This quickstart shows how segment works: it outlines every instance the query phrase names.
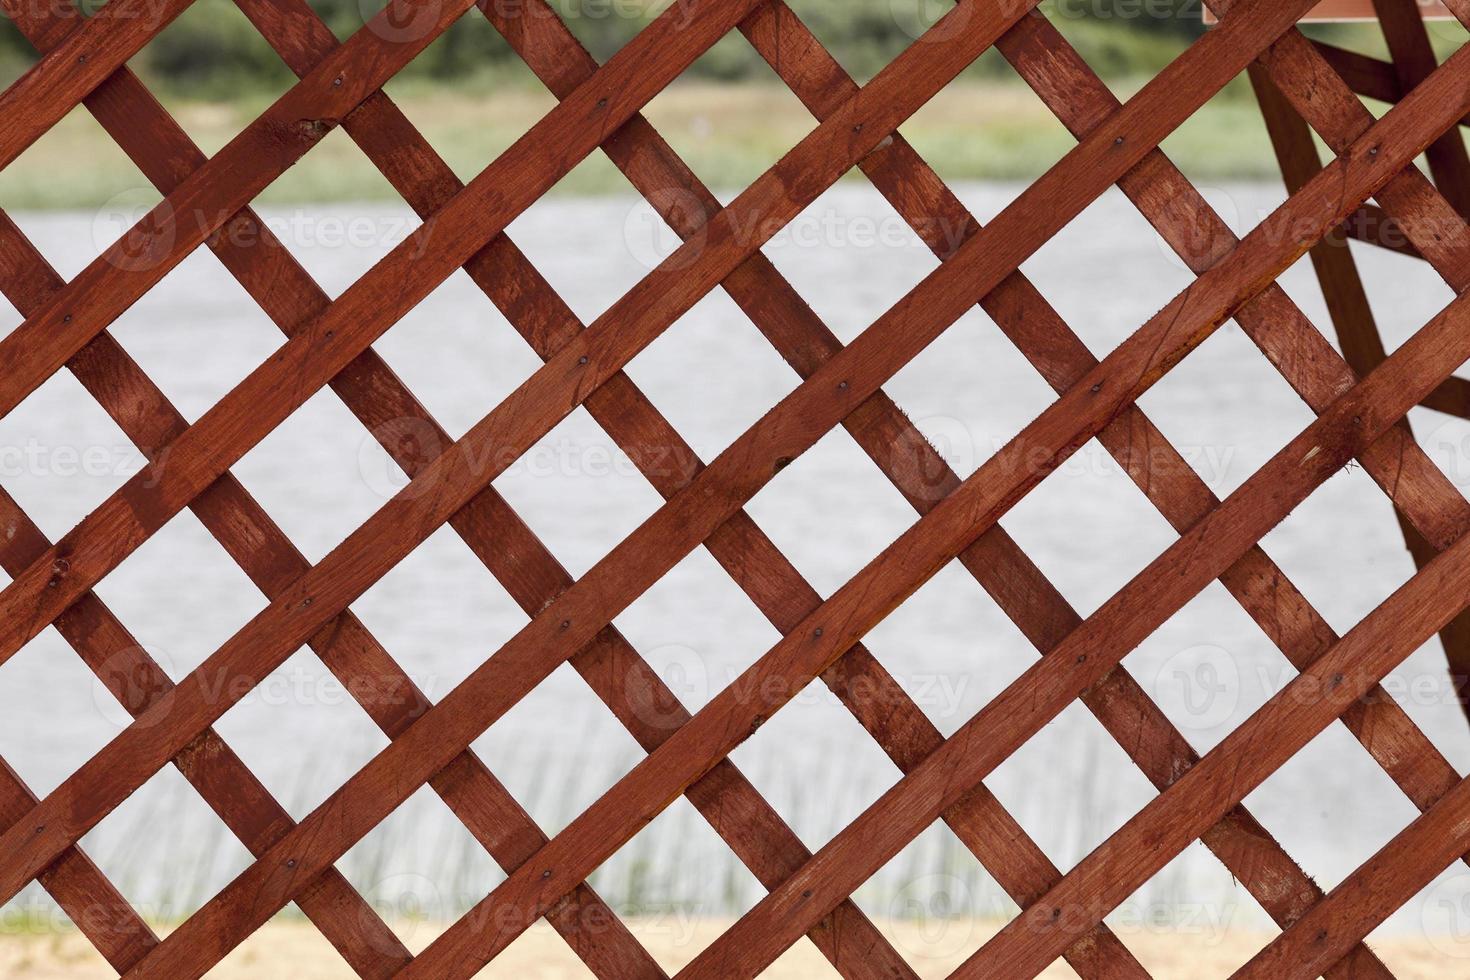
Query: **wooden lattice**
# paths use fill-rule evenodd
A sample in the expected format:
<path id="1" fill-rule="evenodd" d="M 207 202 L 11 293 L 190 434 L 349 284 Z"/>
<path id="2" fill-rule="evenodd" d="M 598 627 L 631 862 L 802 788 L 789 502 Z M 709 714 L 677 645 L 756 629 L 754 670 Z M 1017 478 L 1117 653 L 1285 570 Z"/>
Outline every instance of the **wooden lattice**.
<path id="1" fill-rule="evenodd" d="M 1470 50 L 1437 65 L 1412 0 L 1378 0 L 1392 64 L 1312 43 L 1293 26 L 1316 0 L 1211 0 L 1222 22 L 1122 105 L 1029 0 L 963 0 L 869 83 L 859 88 L 781 0 L 681 0 L 599 67 L 542 0 L 477 5 L 561 102 L 465 187 L 380 89 L 471 4 L 469 0 L 399 0 L 341 44 L 301 0 L 236 0 L 301 81 L 209 159 L 124 66 L 189 0 L 113 0 L 84 20 L 51 3 L 4 0 L 5 11 L 44 57 L 0 97 L 0 167 L 82 103 L 165 196 L 163 202 L 70 282 L 64 282 L 9 219 L 0 220 L 0 288 L 27 319 L 0 343 L 0 415 L 65 366 L 153 462 L 53 544 L 2 491 L 0 660 L 52 624 L 137 719 L 42 801 L 1 766 L 0 900 L 38 879 L 114 968 L 128 976 L 197 977 L 293 900 L 361 976 L 468 976 L 544 917 L 598 977 L 661 977 L 662 970 L 584 880 L 682 793 L 770 892 L 680 975 L 752 976 L 806 934 L 845 978 L 915 975 L 849 895 L 931 823 L 942 818 L 1024 910 L 956 972 L 963 977 L 1030 977 L 1061 956 L 1084 978 L 1147 975 L 1102 919 L 1190 843 L 1201 839 L 1284 930 L 1240 976 L 1389 976 L 1362 938 L 1470 847 L 1470 788 L 1377 681 L 1440 629 L 1458 675 L 1470 674 L 1470 625 L 1455 619 L 1470 599 L 1470 505 L 1418 446 L 1403 419 L 1413 405 L 1470 414 L 1470 384 L 1451 375 L 1470 355 L 1470 163 L 1455 129 L 1470 111 Z M 1231 316 L 1319 417 L 1226 500 L 1218 500 L 1135 405 L 1138 397 Z M 1099 438 L 1181 537 L 1094 614 L 1083 621 L 996 521 L 1090 438 Z M 447 522 L 531 616 L 528 625 L 432 706 L 347 606 Z M 852 166 L 857 166 L 944 261 L 844 348 L 758 248 Z M 412 478 L 407 487 L 313 567 L 228 469 L 327 383 Z M 947 740 L 860 642 L 865 632 L 956 557 L 1044 656 Z M 895 129 L 993 45 L 1080 142 L 983 229 Z M 289 340 L 191 426 L 105 330 L 199 245 L 211 249 Z M 507 223 L 600 147 L 687 242 L 594 322 L 584 326 L 504 233 Z M 210 726 L 302 644 L 309 644 L 393 742 L 304 819 L 296 824 Z M 717 285 L 724 288 L 804 382 L 706 466 L 620 369 Z M 742 33 L 820 122 L 812 132 L 724 209 L 638 111 L 730 30 Z M 1201 758 L 1119 663 L 1130 650 L 1216 578 L 1301 672 L 1295 681 Z M 1335 718 L 1344 723 L 1423 815 L 1332 893 L 1324 895 L 1240 802 Z M 76 845 L 81 836 L 172 761 L 257 860 L 162 942 Z M 467 746 L 561 663 L 570 662 L 649 755 L 551 840 Z M 783 466 L 841 424 L 921 515 L 910 529 L 825 602 L 741 508 Z M 269 605 L 176 687 L 90 589 L 186 506 L 269 598 Z M 1195 283 L 1098 363 L 1018 266 L 1114 183 L 1199 276 Z M 962 482 L 880 388 L 976 302 L 1059 392 L 1056 402 Z M 1160 790 L 1156 799 L 1063 876 L 980 780 L 1078 697 Z M 820 676 L 905 775 L 817 854 L 811 854 L 726 756 L 791 697 Z M 252 198 L 339 123 L 426 223 L 332 301 L 247 207 Z M 575 582 L 489 482 L 580 404 L 640 466 L 667 503 Z M 1341 638 L 1255 543 L 1323 480 L 1356 458 L 1396 506 L 1421 570 Z M 451 440 L 369 345 L 461 266 L 546 363 L 459 441 Z M 509 877 L 415 957 L 332 865 L 425 782 L 434 788 Z M 785 637 L 692 716 L 610 622 L 702 543 Z M 1293 195 L 1241 241 L 1156 147 L 1228 82 L 1250 71 Z M 1422 256 L 1460 296 L 1389 357 L 1377 340 L 1343 233 Z M 1311 249 L 1346 356 L 1340 356 L 1273 280 Z M 1358 94 L 1396 104 L 1376 121 Z M 1308 124 L 1337 156 L 1323 169 Z M 1413 165 L 1425 149 L 1439 190 Z M 1445 1 L 1470 26 L 1470 0 Z"/>

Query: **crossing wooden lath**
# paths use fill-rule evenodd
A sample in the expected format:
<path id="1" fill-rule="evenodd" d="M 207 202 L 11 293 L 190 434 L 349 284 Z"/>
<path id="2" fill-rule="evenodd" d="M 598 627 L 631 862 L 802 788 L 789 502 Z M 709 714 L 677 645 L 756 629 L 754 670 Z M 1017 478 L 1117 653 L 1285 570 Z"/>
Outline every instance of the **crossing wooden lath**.
<path id="1" fill-rule="evenodd" d="M 876 77 L 859 87 L 782 0 L 679 0 L 600 66 L 543 0 L 398 0 L 341 43 L 302 0 L 235 0 L 300 81 L 212 157 L 206 157 L 125 65 L 190 0 L 112 0 L 85 20 L 55 3 L 2 0 L 8 16 L 44 56 L 0 97 L 0 167 L 82 104 L 161 192 L 164 200 L 71 281 L 63 281 L 10 219 L 0 220 L 0 289 L 26 319 L 0 342 L 0 416 L 64 367 L 153 461 L 53 544 L 1 490 L 0 663 L 52 625 L 137 719 L 42 800 L 0 766 L 0 900 L 38 879 L 120 975 L 197 977 L 293 901 L 361 976 L 468 977 L 543 917 L 597 977 L 660 977 L 664 972 L 585 879 L 679 795 L 687 798 L 769 892 L 679 976 L 753 976 L 805 934 L 845 978 L 913 977 L 914 971 L 849 896 L 931 823 L 942 819 L 1024 910 L 957 970 L 957 977 L 1031 977 L 1060 956 L 1085 979 L 1148 975 L 1103 919 L 1193 841 L 1202 841 L 1283 929 L 1239 976 L 1389 977 L 1363 937 L 1470 848 L 1470 786 L 1377 682 L 1441 630 L 1456 676 L 1470 676 L 1470 504 L 1416 443 L 1404 417 L 1416 404 L 1470 418 L 1470 383 L 1451 374 L 1470 357 L 1470 164 L 1458 130 L 1470 112 L 1470 49 L 1437 64 L 1413 0 L 1376 0 L 1392 63 L 1311 42 L 1294 27 L 1316 0 L 1210 0 L 1222 21 L 1124 104 L 1118 101 L 1031 0 L 962 0 Z M 1081 618 L 997 522 L 1007 510 L 1093 437 L 1115 458 L 1180 537 L 1093 615 Z M 1231 317 L 1318 418 L 1229 497 L 1219 500 L 1136 405 L 1139 396 Z M 348 606 L 444 523 L 453 528 L 528 614 L 528 625 L 432 705 Z M 983 228 L 896 129 L 989 47 L 995 47 L 1076 138 L 1078 145 Z M 759 250 L 762 244 L 855 166 L 944 261 L 845 347 Z M 1036 646 L 1041 658 L 947 739 L 862 644 L 864 634 L 956 558 Z M 319 563 L 310 564 L 229 468 L 327 384 L 412 479 Z M 345 684 L 392 743 L 297 824 L 210 726 L 304 643 Z M 212 250 L 288 340 L 191 425 L 106 329 L 199 246 Z M 724 208 L 638 112 L 724 34 L 742 33 L 819 122 L 814 130 Z M 506 226 L 583 159 L 601 149 L 686 242 L 592 323 L 583 324 L 505 233 Z M 803 381 L 714 460 L 703 462 L 621 369 L 702 297 L 722 287 Z M 1301 674 L 1203 757 L 1119 664 L 1129 651 L 1217 578 Z M 78 848 L 79 838 L 171 761 L 255 857 L 255 862 L 163 940 Z M 1324 895 L 1241 801 L 1335 719 L 1344 724 L 1423 815 L 1334 891 Z M 589 808 L 549 839 L 468 746 L 562 663 L 570 663 L 649 754 Z M 486 16 L 560 103 L 465 186 L 380 89 L 459 16 Z M 840 424 L 914 507 L 918 521 L 825 601 L 742 508 L 782 467 Z M 881 386 L 977 303 L 1059 394 L 1018 436 L 964 480 L 921 438 Z M 985 788 L 983 778 L 1078 698 L 1159 789 L 1158 797 L 1064 875 Z M 1099 363 L 1018 267 L 1115 183 L 1198 278 Z M 185 507 L 191 510 L 270 603 L 176 686 L 91 589 Z M 726 757 L 814 678 L 826 683 L 905 775 L 814 855 Z M 490 482 L 578 406 L 585 407 L 666 500 L 655 514 L 575 582 Z M 1346 636 L 1339 636 L 1256 543 L 1329 476 L 1356 459 L 1393 501 L 1420 570 Z M 253 198 L 339 124 L 425 223 L 333 300 L 249 209 Z M 546 363 L 460 439 L 454 441 L 369 346 L 460 267 Z M 424 951 L 413 956 L 333 864 L 427 782 L 508 876 Z M 613 618 L 702 544 L 784 637 L 733 683 L 691 714 L 613 625 Z M 1159 143 L 1242 72 L 1255 84 L 1292 196 L 1240 240 L 1158 148 Z M 1389 356 L 1378 339 L 1345 236 L 1420 256 L 1459 297 Z M 1274 281 L 1309 250 L 1324 285 L 1342 355 Z M 1376 119 L 1359 95 L 1394 104 Z M 1445 1 L 1470 26 L 1470 0 Z M 1336 155 L 1323 167 L 1311 131 Z"/>

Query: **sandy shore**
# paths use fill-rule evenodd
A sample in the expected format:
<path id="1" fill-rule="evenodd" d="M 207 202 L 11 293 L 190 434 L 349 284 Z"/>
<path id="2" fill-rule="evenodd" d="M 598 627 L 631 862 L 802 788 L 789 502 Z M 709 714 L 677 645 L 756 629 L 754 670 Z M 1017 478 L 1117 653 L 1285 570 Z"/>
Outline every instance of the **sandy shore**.
<path id="1" fill-rule="evenodd" d="M 323 980 L 353 976 L 338 956 L 308 923 L 284 920 L 268 926 L 235 951 L 209 976 L 223 978 L 289 977 L 293 980 Z M 1149 972 L 1158 980 L 1226 977 L 1270 939 L 1266 934 L 1181 935 L 1149 930 L 1127 934 L 1122 938 Z M 83 939 L 75 933 L 0 936 L 0 977 L 78 980 L 116 976 Z M 995 922 L 954 921 L 927 927 L 905 922 L 880 922 L 880 927 L 924 979 L 944 977 L 999 927 Z M 550 929 L 540 924 L 522 936 L 481 976 L 522 980 L 558 980 L 587 977 L 589 973 Z M 1470 975 L 1470 946 L 1455 947 L 1446 942 L 1394 938 L 1372 944 L 1393 973 L 1402 980 L 1438 980 Z M 630 927 L 663 967 L 671 973 L 690 961 L 729 924 L 723 920 L 630 920 Z M 785 954 L 764 976 L 782 980 L 806 980 L 837 975 L 806 939 Z M 440 929 L 425 923 L 406 923 L 396 927 L 410 948 L 419 950 L 435 937 Z M 1058 963 L 1042 975 L 1047 978 L 1076 977 L 1067 966 Z"/>

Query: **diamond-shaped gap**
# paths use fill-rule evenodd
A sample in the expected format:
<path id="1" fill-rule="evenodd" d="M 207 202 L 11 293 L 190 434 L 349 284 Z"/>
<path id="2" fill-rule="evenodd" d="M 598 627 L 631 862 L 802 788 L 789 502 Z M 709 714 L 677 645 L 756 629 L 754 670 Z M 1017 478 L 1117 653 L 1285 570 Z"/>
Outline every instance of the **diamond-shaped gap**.
<path id="1" fill-rule="evenodd" d="M 1139 398 L 1138 405 L 1178 453 L 1169 463 L 1159 447 L 1148 447 L 1154 465 L 1164 468 L 1180 466 L 1180 459 L 1221 499 L 1237 489 L 1314 420 L 1316 416 L 1233 320 L 1228 321 Z"/>
<path id="2" fill-rule="evenodd" d="M 468 183 L 552 109 L 557 102 L 477 8 L 471 7 L 427 46 L 411 63 L 388 80 L 383 90 L 464 183 Z"/>
<path id="3" fill-rule="evenodd" d="M 543 364 L 466 272 L 458 270 L 376 341 L 373 348 L 451 437 L 458 438 L 493 409 Z M 394 481 L 400 478 L 396 466 L 384 456 Z"/>
<path id="4" fill-rule="evenodd" d="M 1262 539 L 1262 546 L 1321 614 L 1341 634 L 1357 624 L 1410 577 L 1414 570 L 1398 523 L 1384 493 L 1355 462 L 1328 479 Z"/>
<path id="5" fill-rule="evenodd" d="M 780 639 L 780 635 L 730 575 L 706 550 L 700 547 L 683 559 L 615 618 L 618 628 L 689 712 L 697 711 L 738 677 L 741 672 Z"/>
<path id="6" fill-rule="evenodd" d="M 169 521 L 96 585 L 95 592 L 169 676 L 176 681 L 190 673 L 266 604 L 264 597 L 192 512 L 186 510 Z"/>
<path id="7" fill-rule="evenodd" d="M 840 587 L 914 522 L 914 514 L 846 431 L 833 430 L 785 468 L 747 506 L 751 515 L 810 583 L 824 598 Z"/>
<path id="8" fill-rule="evenodd" d="M 974 306 L 909 362 L 900 368 L 883 388 L 956 475 L 965 479 L 1054 402 L 1056 395 L 1039 373 L 984 312 Z M 939 495 L 944 475 L 930 462 L 920 469 L 927 494 Z"/>
<path id="9" fill-rule="evenodd" d="M 847 72 L 859 81 L 866 81 L 876 74 L 933 25 L 953 5 L 939 4 L 887 3 L 882 0 L 869 0 L 838 6 L 819 0 L 792 0 L 788 5 L 818 41 Z"/>
<path id="10" fill-rule="evenodd" d="M 633 190 L 628 181 L 601 152 L 595 152 L 572 168 L 550 191 L 523 209 L 507 227 L 506 233 L 550 287 L 583 326 L 589 324 L 634 286 L 678 244 L 676 238 Z"/>
<path id="11" fill-rule="evenodd" d="M 352 847 L 335 864 L 358 893 L 411 950 L 423 949 L 441 928 L 459 918 L 505 878 L 504 872 L 434 788 L 422 786 Z"/>
<path id="12" fill-rule="evenodd" d="M 176 922 L 191 914 L 252 863 L 252 856 L 172 763 L 163 767 L 80 840 L 82 848 L 147 921 L 155 925 Z"/>
<path id="13" fill-rule="evenodd" d="M 956 81 L 944 88 L 898 128 L 901 134 L 944 181 L 959 184 L 972 181 L 1031 181 L 1043 174 L 1075 147 L 1076 140 L 1043 101 L 994 51 L 988 51 Z M 1014 193 L 1020 189 L 1008 186 L 1005 190 Z"/>
<path id="14" fill-rule="evenodd" d="M 47 629 L 28 642 L 0 667 L 0 755 L 39 798 L 45 796 L 98 751 L 117 733 L 125 714 L 110 693 L 55 630 Z"/>
<path id="15" fill-rule="evenodd" d="M 859 887 L 851 899 L 887 937 L 896 952 L 921 976 L 947 976 L 996 932 L 997 921 L 1015 913 L 1015 905 L 991 873 L 941 819 L 924 830 Z"/>
<path id="16" fill-rule="evenodd" d="M 497 650 L 526 623 L 526 615 L 451 527 L 441 527 L 353 603 L 352 609 L 430 701 L 438 701 Z"/>
<path id="17" fill-rule="evenodd" d="M 270 46 L 237 6 L 225 0 L 198 0 L 160 30 L 127 63 L 177 119 L 181 107 L 208 101 L 222 103 L 238 98 L 243 90 L 264 102 L 285 90 L 296 81 Z M 206 128 L 197 137 L 206 153 L 211 153 L 235 134 L 238 122 L 228 110 L 217 110 L 190 121 L 206 121 Z"/>
<path id="18" fill-rule="evenodd" d="M 1311 877 L 1327 890 L 1333 888 L 1419 814 L 1416 808 L 1344 725 L 1334 722 L 1247 796 L 1247 807 Z"/>
<path id="19" fill-rule="evenodd" d="M 1349 246 L 1371 306 L 1375 324 L 1388 352 L 1393 352 L 1443 310 L 1456 296 L 1439 274 L 1423 260 L 1352 240 Z M 1385 230 L 1385 234 L 1404 234 L 1395 227 Z M 1325 318 L 1317 321 L 1325 326 L 1330 322 Z M 1334 332 L 1329 334 L 1337 346 Z"/>
<path id="20" fill-rule="evenodd" d="M 314 563 L 368 519 L 408 482 L 379 443 L 346 408 L 335 392 L 323 388 L 242 457 L 232 472 L 297 548 Z"/>
<path id="21" fill-rule="evenodd" d="M 706 187 L 731 193 L 747 187 L 801 141 L 817 125 L 810 113 L 739 32 L 732 30 L 647 103 L 642 113 Z"/>
<path id="22" fill-rule="evenodd" d="M 1095 440 L 1090 440 L 1033 488 L 1005 517 L 1004 524 L 1018 545 L 1082 616 L 1093 612 L 1177 539 L 1177 535 L 1110 454 Z"/>
<path id="23" fill-rule="evenodd" d="M 218 721 L 214 727 L 279 802 L 297 819 L 310 812 L 389 743 L 354 700 L 351 689 L 331 673 L 308 647 L 295 652 L 239 700 Z"/>
<path id="24" fill-rule="evenodd" d="M 818 850 L 874 803 L 900 776 L 899 770 L 830 689 L 819 680 L 808 683 L 729 756 L 809 849 Z"/>
<path id="25" fill-rule="evenodd" d="M 1202 842 L 1194 841 L 1103 920 L 1151 976 L 1228 977 L 1275 935 L 1273 922 L 1246 889 Z"/>
<path id="26" fill-rule="evenodd" d="M 1124 666 L 1144 695 L 1154 702 L 1174 727 L 1198 753 L 1210 750 L 1296 676 L 1297 671 L 1222 584 L 1214 581 L 1128 654 Z"/>
<path id="27" fill-rule="evenodd" d="M 840 182 L 825 192 L 763 246 L 763 252 L 828 328 L 847 344 L 900 299 L 939 264 L 937 259 L 915 230 L 876 188 L 864 179 Z M 965 230 L 938 217 L 919 219 L 918 229 L 951 241 Z"/>
<path id="28" fill-rule="evenodd" d="M 116 339 L 186 419 L 193 421 L 220 400 L 282 344 L 284 337 L 244 289 L 207 250 L 197 248 L 116 320 L 110 329 Z"/>
<path id="29" fill-rule="evenodd" d="M 1106 356 L 1195 279 L 1121 191 L 1109 188 L 1028 258 L 1021 269 L 1098 359 Z"/>
<path id="30" fill-rule="evenodd" d="M 502 715 L 474 743 L 474 749 L 549 836 L 554 836 L 640 761 L 645 754 L 598 697 L 569 664 L 561 664 L 544 681 Z"/>
<path id="31" fill-rule="evenodd" d="M 1020 631 L 958 561 L 951 561 L 868 633 L 868 647 L 928 719 L 948 738 L 1034 661 L 1035 652 Z"/>
<path id="32" fill-rule="evenodd" d="M 508 467 L 493 483 L 574 577 L 578 577 L 622 541 L 659 507 L 661 500 L 633 464 L 583 408 L 578 408 Z M 653 459 L 653 465 L 667 465 L 665 460 Z"/>
<path id="33" fill-rule="evenodd" d="M 1159 146 L 1180 171 L 1196 186 L 1211 185 L 1249 189 L 1244 181 L 1250 178 L 1279 179 L 1280 171 L 1257 103 L 1246 75 L 1242 73 L 1216 93 L 1165 138 Z"/>
<path id="34" fill-rule="evenodd" d="M 985 780 L 995 796 L 1056 866 L 1065 871 L 1113 833 L 1157 793 L 1123 749 L 1084 705 L 1074 701 L 997 767 Z"/>
<path id="35" fill-rule="evenodd" d="M 340 954 L 314 923 L 307 921 L 293 902 L 280 911 L 263 926 L 252 933 L 220 960 L 211 972 L 221 975 L 268 976 L 347 976 L 352 973 Z"/>
<path id="36" fill-rule="evenodd" d="M 702 460 L 709 462 L 798 385 L 799 379 L 727 294 L 719 289 L 707 295 L 627 365 L 627 374 Z M 682 473 L 692 462 L 672 453 L 666 463 Z"/>
<path id="37" fill-rule="evenodd" d="M 157 192 L 85 107 L 77 105 L 38 138 L 0 173 L 0 205 L 31 237 L 64 278 L 71 278 L 159 199 Z M 44 216 L 25 212 L 55 209 L 70 212 Z M 130 219 L 119 226 L 121 217 Z"/>
<path id="38" fill-rule="evenodd" d="M 38 527 L 53 540 L 63 535 L 145 465 L 146 459 L 70 372 L 63 369 L 50 377 L 0 422 L 0 483 Z"/>

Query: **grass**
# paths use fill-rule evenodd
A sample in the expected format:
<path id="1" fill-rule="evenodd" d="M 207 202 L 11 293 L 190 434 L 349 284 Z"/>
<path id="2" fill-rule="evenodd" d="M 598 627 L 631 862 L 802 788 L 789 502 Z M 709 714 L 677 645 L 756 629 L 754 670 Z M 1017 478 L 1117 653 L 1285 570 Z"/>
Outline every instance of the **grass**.
<path id="1" fill-rule="evenodd" d="M 900 129 L 947 181 L 1033 179 L 1075 144 L 1072 138 L 1031 92 L 1017 84 L 969 82 L 949 86 Z M 772 84 L 690 82 L 672 87 L 654 100 L 645 114 L 707 184 L 731 192 L 745 186 L 813 128 L 813 121 L 792 94 Z M 124 196 L 131 207 L 154 196 L 139 172 L 86 112 L 78 108 L 0 174 L 0 207 L 12 210 L 95 208 Z M 397 102 L 461 178 L 470 179 L 555 105 L 545 92 L 511 84 L 469 95 L 407 84 L 394 93 Z M 1198 179 L 1275 176 L 1274 163 L 1254 104 L 1237 94 L 1219 97 L 1164 145 L 1185 172 Z M 261 201 L 274 204 L 390 200 L 399 198 L 345 134 L 336 130 L 263 193 Z M 267 105 L 265 97 L 224 103 L 170 99 L 169 110 L 206 153 L 214 154 Z M 598 153 L 570 172 L 555 188 L 562 194 L 610 194 L 630 191 L 627 181 Z"/>

